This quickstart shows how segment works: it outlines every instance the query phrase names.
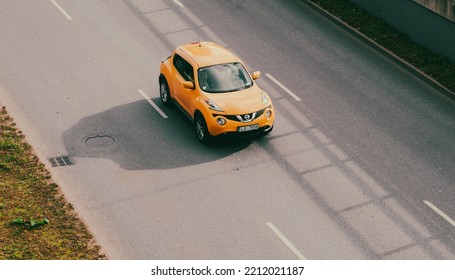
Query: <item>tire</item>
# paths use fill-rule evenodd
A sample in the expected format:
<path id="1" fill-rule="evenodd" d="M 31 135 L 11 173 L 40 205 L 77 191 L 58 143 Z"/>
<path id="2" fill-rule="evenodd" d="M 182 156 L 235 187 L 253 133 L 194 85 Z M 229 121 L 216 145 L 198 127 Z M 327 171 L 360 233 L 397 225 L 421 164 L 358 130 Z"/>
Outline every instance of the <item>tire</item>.
<path id="1" fill-rule="evenodd" d="M 267 131 L 262 132 L 259 136 L 259 138 L 262 138 L 266 136 L 272 131 L 274 126 L 272 124 L 272 127 Z"/>
<path id="2" fill-rule="evenodd" d="M 197 139 L 203 144 L 207 144 L 210 143 L 212 138 L 208 131 L 208 129 L 205 120 L 203 116 L 199 114 L 198 113 L 195 117 L 194 122 L 194 126 Z"/>
<path id="3" fill-rule="evenodd" d="M 271 133 L 274 127 L 274 125 L 272 125 L 270 129 L 264 133 L 264 136 L 270 133 L 270 131 Z"/>
<path id="4" fill-rule="evenodd" d="M 160 83 L 159 81 L 160 87 L 160 98 L 162 103 L 166 106 L 170 106 L 171 104 L 171 99 L 169 87 L 167 82 L 165 78 L 163 77 L 164 78 L 160 78 Z"/>

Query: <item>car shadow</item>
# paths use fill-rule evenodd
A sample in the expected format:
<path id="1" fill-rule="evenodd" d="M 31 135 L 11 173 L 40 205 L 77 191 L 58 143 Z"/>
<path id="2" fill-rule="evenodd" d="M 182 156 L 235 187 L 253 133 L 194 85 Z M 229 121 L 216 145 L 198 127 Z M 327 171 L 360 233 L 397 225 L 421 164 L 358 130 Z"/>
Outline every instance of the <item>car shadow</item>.
<path id="1" fill-rule="evenodd" d="M 168 118 L 164 118 L 147 103 L 147 101 L 143 100 L 120 106 L 83 118 L 77 124 L 63 132 L 63 141 L 69 156 L 87 158 L 104 158 L 112 160 L 126 170 L 168 169 L 194 165 L 214 161 L 228 156 L 249 146 L 250 141 L 246 140 L 232 141 L 219 141 L 211 145 L 202 145 L 196 138 L 192 123 L 176 108 L 164 108 Z M 159 98 L 153 102 L 159 103 Z"/>

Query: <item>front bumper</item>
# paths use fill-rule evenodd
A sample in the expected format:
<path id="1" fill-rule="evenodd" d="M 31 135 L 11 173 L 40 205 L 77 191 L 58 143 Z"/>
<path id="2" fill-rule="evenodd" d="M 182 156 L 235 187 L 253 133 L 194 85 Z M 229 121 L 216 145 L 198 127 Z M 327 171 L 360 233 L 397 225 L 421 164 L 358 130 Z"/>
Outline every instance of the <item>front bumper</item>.
<path id="1" fill-rule="evenodd" d="M 229 135 L 236 135 L 240 136 L 245 135 L 245 136 L 265 133 L 271 130 L 273 127 L 275 119 L 275 113 L 272 105 L 270 105 L 256 112 L 240 115 L 229 115 L 221 113 L 213 113 L 207 117 L 206 121 L 209 132 L 212 136 Z M 219 117 L 223 119 L 225 123 L 221 126 L 218 121 Z M 244 127 L 240 129 L 239 127 Z"/>

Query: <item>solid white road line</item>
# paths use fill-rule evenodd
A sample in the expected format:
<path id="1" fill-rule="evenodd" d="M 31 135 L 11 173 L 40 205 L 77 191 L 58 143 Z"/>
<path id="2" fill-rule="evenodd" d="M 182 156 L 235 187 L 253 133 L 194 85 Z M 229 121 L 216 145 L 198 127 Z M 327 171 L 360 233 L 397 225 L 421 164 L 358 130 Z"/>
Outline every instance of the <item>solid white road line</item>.
<path id="1" fill-rule="evenodd" d="M 296 100 L 299 101 L 301 101 L 301 99 L 285 86 L 280 82 L 276 79 L 270 74 L 267 73 L 266 76 L 281 88 L 290 95 Z"/>
<path id="2" fill-rule="evenodd" d="M 273 224 L 269 222 L 270 223 L 266 223 L 269 227 L 285 244 L 298 258 L 302 260 L 306 260 L 306 259 L 292 243 L 276 228 Z"/>
<path id="3" fill-rule="evenodd" d="M 57 0 L 50 0 L 54 5 L 66 18 L 71 21 L 72 19 L 70 15 L 55 1 Z"/>
<path id="4" fill-rule="evenodd" d="M 455 221 L 452 219 L 447 215 L 431 203 L 432 202 L 426 201 L 424 200 L 423 202 L 428 206 L 442 217 L 452 225 L 455 227 Z"/>
<path id="5" fill-rule="evenodd" d="M 173 0 L 179 7 L 183 8 L 185 6 L 178 0 Z"/>
<path id="6" fill-rule="evenodd" d="M 168 118 L 168 116 L 160 109 L 142 89 L 139 89 L 138 91 L 151 106 L 164 118 Z"/>

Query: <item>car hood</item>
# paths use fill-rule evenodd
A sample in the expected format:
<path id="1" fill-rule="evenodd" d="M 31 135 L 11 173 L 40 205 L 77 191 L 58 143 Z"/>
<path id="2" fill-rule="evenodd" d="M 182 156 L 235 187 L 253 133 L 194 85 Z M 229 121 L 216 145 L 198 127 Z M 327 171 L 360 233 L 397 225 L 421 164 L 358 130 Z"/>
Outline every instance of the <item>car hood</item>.
<path id="1" fill-rule="evenodd" d="M 251 113 L 259 110 L 263 108 L 262 97 L 262 91 L 258 86 L 253 86 L 245 90 L 238 91 L 232 92 L 211 94 L 207 94 L 207 97 L 213 101 L 224 110 L 224 113 L 229 114 L 242 114 Z"/>

